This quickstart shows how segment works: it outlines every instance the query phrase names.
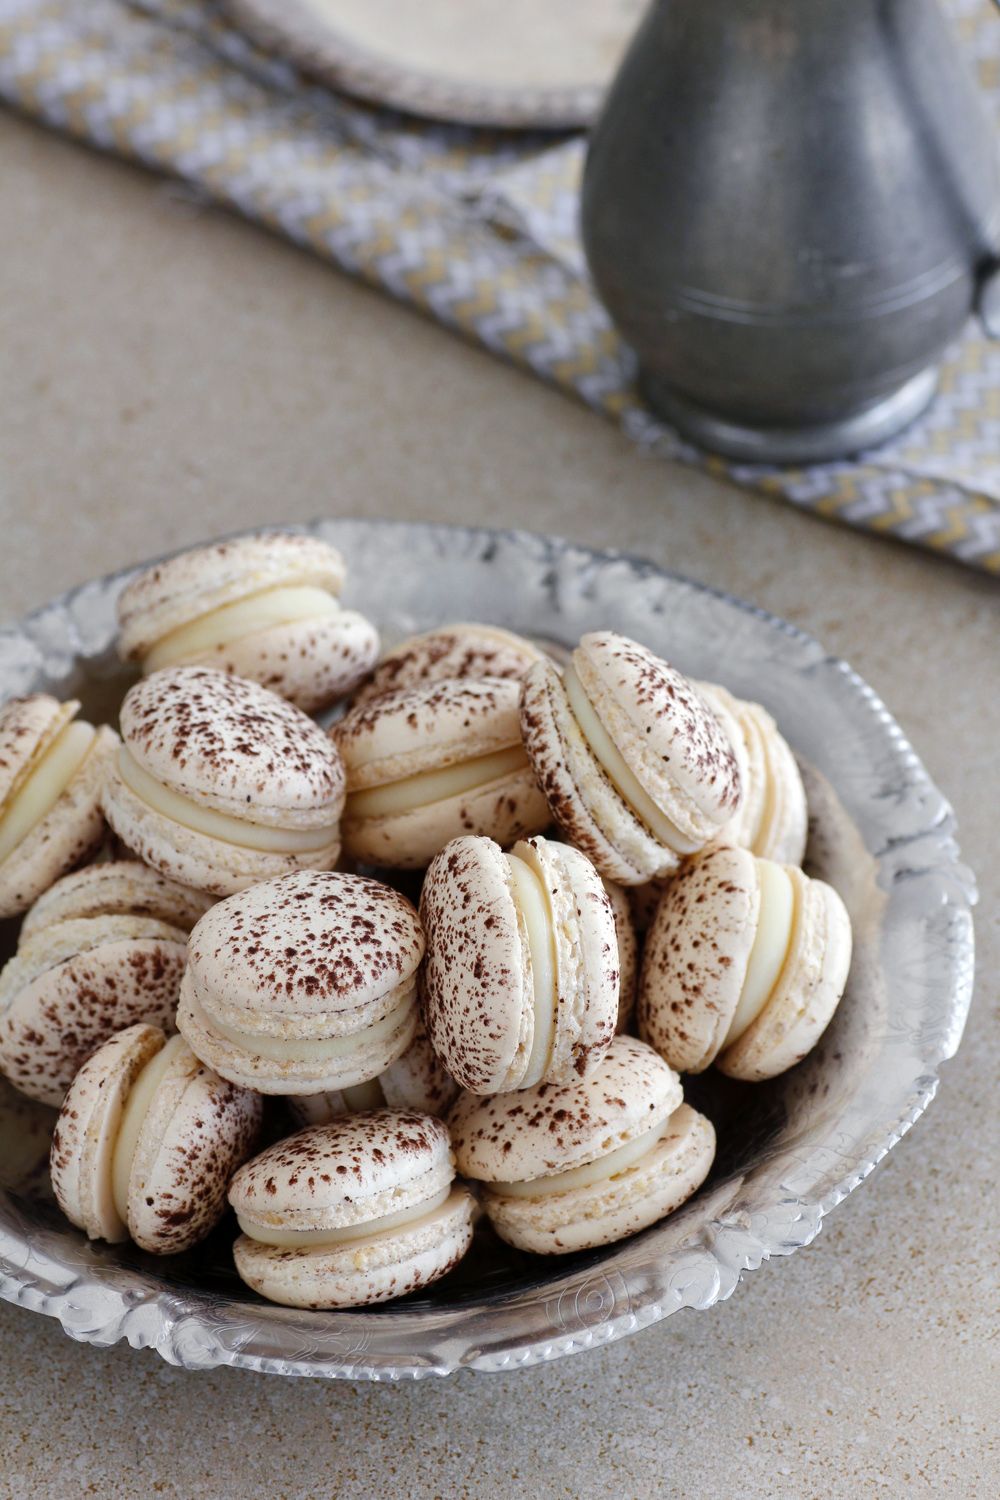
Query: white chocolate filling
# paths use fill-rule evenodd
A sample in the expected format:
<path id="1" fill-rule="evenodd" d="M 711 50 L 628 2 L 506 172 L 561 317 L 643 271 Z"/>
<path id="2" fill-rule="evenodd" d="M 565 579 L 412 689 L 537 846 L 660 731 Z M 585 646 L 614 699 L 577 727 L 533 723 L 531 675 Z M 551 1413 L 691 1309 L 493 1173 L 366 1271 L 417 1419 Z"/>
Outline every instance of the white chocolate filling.
<path id="1" fill-rule="evenodd" d="M 212 1033 L 225 1038 L 245 1054 L 277 1062 L 323 1062 L 350 1058 L 356 1054 L 390 1042 L 394 1034 L 404 1026 L 413 1007 L 416 981 L 414 980 L 397 1006 L 377 1022 L 364 1026 L 348 1035 L 315 1039 L 297 1038 L 287 1040 L 242 1030 L 224 1023 L 214 1017 L 207 1017 L 207 1024 Z"/>
<path id="2" fill-rule="evenodd" d="M 643 788 L 615 745 L 586 694 L 573 665 L 569 662 L 564 673 L 564 685 L 573 715 L 590 749 L 632 812 L 664 847 L 679 855 L 694 853 L 701 846 L 685 837 Z"/>
<path id="3" fill-rule="evenodd" d="M 739 1001 L 723 1044 L 727 1046 L 737 1041 L 764 1009 L 779 979 L 789 951 L 795 919 L 795 897 L 793 883 L 786 869 L 770 860 L 758 858 L 756 862 L 760 893 L 758 922 Z"/>
<path id="4" fill-rule="evenodd" d="M 285 1248 L 291 1247 L 314 1248 L 332 1247 L 384 1235 L 406 1226 L 413 1226 L 430 1220 L 452 1195 L 452 1187 L 450 1183 L 432 1197 L 391 1214 L 341 1228 L 320 1228 L 308 1230 L 285 1230 L 256 1223 L 237 1214 L 240 1230 L 250 1238 L 267 1245 Z"/>
<path id="5" fill-rule="evenodd" d="M 305 620 L 325 618 L 339 611 L 339 604 L 325 589 L 312 585 L 294 585 L 268 589 L 220 607 L 172 631 L 155 643 L 143 660 L 143 672 L 147 675 L 164 667 L 177 665 L 208 652 L 220 649 L 259 632 Z"/>
<path id="6" fill-rule="evenodd" d="M 554 925 L 547 892 L 541 878 L 528 862 L 514 853 L 504 855 L 509 870 L 515 904 L 525 923 L 527 934 L 533 984 L 534 1022 L 531 1048 L 524 1074 L 518 1086 L 524 1088 L 540 1082 L 549 1065 L 555 1036 L 558 993 Z"/>
<path id="7" fill-rule="evenodd" d="M 337 824 L 317 829 L 287 829 L 265 826 L 224 814 L 198 804 L 162 784 L 141 767 L 124 745 L 118 755 L 118 773 L 130 791 L 156 813 L 195 832 L 219 841 L 263 853 L 294 855 L 321 851 L 337 840 Z"/>
<path id="8" fill-rule="evenodd" d="M 452 765 L 415 774 L 393 782 L 352 793 L 347 800 L 345 816 L 351 819 L 399 815 L 467 793 L 528 767 L 528 758 L 521 744 Z"/>
<path id="9" fill-rule="evenodd" d="M 357 1113 L 382 1108 L 386 1102 L 384 1092 L 378 1077 L 341 1090 L 344 1102 L 350 1112 Z"/>
<path id="10" fill-rule="evenodd" d="M 579 1166 L 533 1179 L 509 1182 L 491 1182 L 487 1184 L 489 1191 L 503 1197 L 534 1198 L 602 1184 L 633 1168 L 658 1144 L 670 1121 L 661 1119 L 654 1127 L 620 1147 L 592 1161 Z"/>
<path id="11" fill-rule="evenodd" d="M 0 816 L 0 862 L 4 861 L 42 819 L 47 816 L 80 769 L 94 742 L 96 731 L 90 724 L 82 721 L 73 721 L 66 725 L 48 747 Z"/>
<path id="12" fill-rule="evenodd" d="M 113 1150 L 111 1176 L 114 1207 L 123 1224 L 128 1223 L 128 1193 L 131 1170 L 141 1131 L 156 1091 L 172 1060 L 185 1045 L 183 1037 L 175 1034 L 146 1064 L 138 1075 L 126 1100 Z"/>

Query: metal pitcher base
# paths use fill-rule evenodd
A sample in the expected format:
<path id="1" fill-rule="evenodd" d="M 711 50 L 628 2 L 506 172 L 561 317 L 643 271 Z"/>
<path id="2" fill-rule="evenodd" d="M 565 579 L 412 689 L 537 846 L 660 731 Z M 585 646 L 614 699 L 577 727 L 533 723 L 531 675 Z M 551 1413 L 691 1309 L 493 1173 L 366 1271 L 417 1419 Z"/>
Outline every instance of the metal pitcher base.
<path id="1" fill-rule="evenodd" d="M 936 365 L 921 371 L 890 395 L 869 406 L 834 421 L 802 426 L 744 425 L 726 419 L 676 393 L 656 377 L 641 376 L 640 385 L 652 409 L 678 429 L 682 436 L 706 449 L 745 462 L 776 464 L 810 463 L 848 457 L 887 441 L 916 419 L 926 409 L 936 392 L 940 370 Z"/>

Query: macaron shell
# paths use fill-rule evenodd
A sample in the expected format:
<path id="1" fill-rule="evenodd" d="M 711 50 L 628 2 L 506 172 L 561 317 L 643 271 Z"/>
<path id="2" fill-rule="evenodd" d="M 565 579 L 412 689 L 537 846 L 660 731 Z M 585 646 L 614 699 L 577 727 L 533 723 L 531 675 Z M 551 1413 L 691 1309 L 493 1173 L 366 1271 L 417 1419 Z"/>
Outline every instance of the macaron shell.
<path id="1" fill-rule="evenodd" d="M 81 863 L 96 849 L 104 833 L 101 799 L 103 785 L 117 750 L 118 738 L 113 730 L 103 726 L 97 729 L 94 741 L 79 769 L 46 816 L 41 819 L 0 865 L 0 919 L 26 911 L 61 876 Z"/>
<path id="2" fill-rule="evenodd" d="M 326 846 L 308 853 L 282 854 L 259 851 L 225 842 L 189 828 L 155 811 L 124 784 L 112 757 L 103 791 L 103 811 L 108 824 L 129 850 L 168 879 L 222 898 L 262 881 L 276 878 L 300 870 L 328 870 L 337 862 L 341 849 L 339 827 Z"/>
<path id="3" fill-rule="evenodd" d="M 425 936 L 416 910 L 398 891 L 366 876 L 337 872 L 298 872 L 279 880 L 264 882 L 213 906 L 192 931 L 189 947 L 190 983 L 206 1012 L 230 1026 L 283 1038 L 343 1036 L 390 1013 L 413 985 L 425 948 Z"/>
<path id="4" fill-rule="evenodd" d="M 322 1093 L 356 1086 L 378 1076 L 407 1049 L 414 1035 L 418 1017 L 416 996 L 389 1035 L 365 1045 L 362 1027 L 358 1028 L 359 1044 L 348 1057 L 292 1059 L 266 1058 L 239 1046 L 216 1030 L 197 999 L 188 969 L 182 979 L 176 1024 L 195 1054 L 222 1076 L 237 1085 L 268 1095 L 289 1095 Z"/>
<path id="5" fill-rule="evenodd" d="M 285 624 L 254 633 L 213 650 L 189 657 L 189 665 L 203 665 L 256 682 L 308 713 L 318 712 L 352 691 L 371 668 L 379 653 L 379 635 L 373 624 L 356 611 L 338 610 L 335 614 Z"/>
<path id="6" fill-rule="evenodd" d="M 78 699 L 62 702 L 48 694 L 39 693 L 9 700 L 0 707 L 0 810 L 33 768 L 35 762 L 81 708 Z"/>
<path id="7" fill-rule="evenodd" d="M 727 729 L 734 720 L 742 750 L 742 782 L 745 792 L 740 810 L 713 841 L 749 848 L 757 855 L 777 862 L 800 865 L 804 856 L 808 827 L 808 810 L 803 782 L 794 756 L 771 715 L 758 703 L 737 699 L 719 684 L 695 683 Z"/>
<path id="8" fill-rule="evenodd" d="M 463 1175 L 486 1182 L 530 1180 L 587 1163 L 645 1133 L 667 1117 L 682 1103 L 683 1093 L 678 1077 L 652 1049 L 638 1039 L 616 1035 L 600 1065 L 586 1078 L 568 1085 L 543 1084 L 517 1092 L 480 1098 L 468 1093 L 461 1094 L 449 1116 L 458 1171 Z"/>
<path id="9" fill-rule="evenodd" d="M 22 947 L 0 975 L 0 1068 L 14 1086 L 32 1098 L 58 1107 L 83 1060 L 114 1033 L 141 1022 L 173 1030 L 174 1014 L 186 956 L 186 933 L 150 918 L 102 917 L 65 922 L 44 930 Z"/>
<path id="10" fill-rule="evenodd" d="M 750 702 L 743 705 L 743 719 L 748 735 L 753 729 L 763 748 L 771 794 L 770 809 L 766 814 L 753 850 L 756 854 L 782 864 L 801 865 L 805 854 L 808 832 L 808 808 L 804 783 L 793 752 L 772 717 L 760 705 Z"/>
<path id="11" fill-rule="evenodd" d="M 604 1183 L 534 1198 L 504 1198 L 487 1190 L 483 1197 L 484 1208 L 499 1236 L 516 1247 L 537 1254 L 563 1254 L 615 1243 L 665 1218 L 690 1198 L 708 1175 L 715 1153 L 715 1133 L 710 1121 L 683 1103 L 673 1112 L 662 1143 L 634 1168 Z"/>
<path id="12" fill-rule="evenodd" d="M 619 991 L 618 1014 L 615 1030 L 620 1034 L 629 1028 L 634 1013 L 639 971 L 639 945 L 627 890 L 613 881 L 604 879 L 603 884 L 612 909 L 618 950 L 619 974 Z"/>
<path id="13" fill-rule="evenodd" d="M 569 1083 L 592 1072 L 606 1053 L 616 1029 L 619 1005 L 619 956 L 614 914 L 600 875 L 587 857 L 567 844 L 534 837 L 515 846 L 515 852 L 532 864 L 547 889 L 555 930 L 557 1001 L 555 1030 L 551 1058 L 545 1073 L 547 1082 Z"/>
<path id="14" fill-rule="evenodd" d="M 426 1225 L 326 1249 L 297 1250 L 264 1245 L 243 1235 L 234 1244 L 234 1259 L 239 1276 L 253 1289 L 272 1302 L 298 1308 L 347 1308 L 381 1303 L 410 1294 L 446 1275 L 463 1257 L 472 1243 L 475 1200 L 467 1190 L 457 1185 L 448 1200 L 447 1211 Z"/>
<path id="15" fill-rule="evenodd" d="M 793 866 L 785 866 L 795 889 L 795 923 L 788 957 L 773 993 L 762 1012 L 737 1041 L 716 1059 L 719 1069 L 730 1076 L 753 1082 L 776 1076 L 796 1064 L 811 1051 L 832 1018 L 842 996 L 850 967 L 852 946 L 850 918 L 838 893 L 825 882 L 807 877 Z"/>
<path id="16" fill-rule="evenodd" d="M 532 1042 L 534 998 L 526 935 L 521 932 L 508 866 L 499 845 L 487 838 L 466 836 L 451 841 L 433 861 L 424 882 L 419 913 L 427 936 L 427 954 L 421 976 L 421 1001 L 424 1023 L 432 1046 L 457 1084 L 479 1095 L 513 1087 L 523 1073 Z"/>
<path id="17" fill-rule="evenodd" d="M 344 761 L 349 792 L 379 786 L 426 770 L 463 762 L 520 744 L 521 739 L 518 710 L 519 684 L 511 679 L 485 678 L 437 681 L 380 697 L 353 709 L 329 731 Z"/>
<path id="18" fill-rule="evenodd" d="M 377 866 L 399 869 L 423 869 L 451 841 L 467 833 L 489 837 L 501 844 L 511 844 L 521 837 L 542 831 L 551 821 L 548 806 L 529 766 L 469 791 L 405 813 L 374 818 L 352 819 L 346 816 L 341 825 L 345 851 L 351 858 Z"/>
<path id="19" fill-rule="evenodd" d="M 147 916 L 188 931 L 213 903 L 205 894 L 168 880 L 157 872 L 135 860 L 118 860 L 87 866 L 59 880 L 34 904 L 22 923 L 19 940 L 21 945 L 43 929 L 65 921 L 111 915 Z"/>
<path id="20" fill-rule="evenodd" d="M 411 1111 L 394 1111 L 385 1109 L 342 1117 L 328 1124 L 308 1127 L 266 1149 L 242 1167 L 230 1184 L 229 1201 L 241 1218 L 264 1227 L 296 1231 L 354 1227 L 430 1200 L 454 1179 L 454 1165 L 448 1129 L 442 1121 Z"/>
<path id="21" fill-rule="evenodd" d="M 679 1072 L 701 1072 L 711 1064 L 721 1047 L 738 1006 L 758 924 L 761 897 L 755 858 L 748 850 L 725 847 L 711 850 L 689 861 L 667 886 L 646 937 L 637 1004 L 638 1034 Z"/>
<path id="22" fill-rule="evenodd" d="M 259 826 L 299 829 L 325 828 L 337 822 L 343 805 L 345 784 L 342 764 L 327 735 L 300 710 L 260 685 L 204 666 L 165 668 L 136 683 L 126 695 L 121 708 L 121 736 L 136 763 L 162 785 L 200 805 Z"/>
<path id="23" fill-rule="evenodd" d="M 277 532 L 233 539 L 186 552 L 144 570 L 124 589 L 118 600 L 119 650 L 124 660 L 139 660 L 160 640 L 174 630 L 218 608 L 265 589 L 306 584 L 318 586 L 337 596 L 343 586 L 345 571 L 342 555 L 331 545 L 306 535 Z"/>
<path id="24" fill-rule="evenodd" d="M 164 1045 L 164 1034 L 158 1027 L 136 1024 L 114 1035 L 84 1062 L 69 1089 L 54 1130 L 50 1158 L 52 1185 L 59 1205 L 68 1218 L 91 1238 L 119 1242 L 128 1238 L 128 1232 L 116 1213 L 111 1194 L 112 1156 L 124 1105 L 138 1074 Z"/>
<path id="25" fill-rule="evenodd" d="M 404 640 L 387 653 L 355 695 L 354 707 L 387 693 L 408 689 L 431 682 L 457 678 L 493 677 L 519 679 L 533 662 L 544 654 L 525 638 L 496 626 L 464 622 L 445 626 Z"/>
<path id="26" fill-rule="evenodd" d="M 187 1047 L 180 1046 L 157 1088 L 140 1130 L 128 1182 L 128 1226 L 132 1238 L 141 1248 L 156 1254 L 181 1253 L 202 1239 L 225 1213 L 227 1188 L 236 1169 L 246 1160 L 256 1140 L 262 1116 L 261 1096 L 233 1085 L 203 1065 Z"/>
<path id="27" fill-rule="evenodd" d="M 742 795 L 739 759 L 721 722 L 687 678 L 647 648 L 610 630 L 585 634 L 573 655 L 573 664 L 589 700 L 634 776 L 686 836 L 706 839 L 738 811 Z"/>
<path id="28" fill-rule="evenodd" d="M 458 1096 L 459 1088 L 438 1057 L 429 1040 L 422 1019 L 418 1019 L 417 1027 L 412 1042 L 405 1052 L 380 1075 L 380 1082 L 387 1106 L 431 1115 L 439 1117 L 444 1115 Z"/>
<path id="29" fill-rule="evenodd" d="M 604 877 L 632 886 L 677 869 L 679 858 L 659 844 L 626 804 L 587 744 L 572 712 L 560 672 L 551 661 L 533 665 L 522 682 L 521 731 L 537 781 L 545 796 L 551 813 L 569 841 L 587 855 Z"/>

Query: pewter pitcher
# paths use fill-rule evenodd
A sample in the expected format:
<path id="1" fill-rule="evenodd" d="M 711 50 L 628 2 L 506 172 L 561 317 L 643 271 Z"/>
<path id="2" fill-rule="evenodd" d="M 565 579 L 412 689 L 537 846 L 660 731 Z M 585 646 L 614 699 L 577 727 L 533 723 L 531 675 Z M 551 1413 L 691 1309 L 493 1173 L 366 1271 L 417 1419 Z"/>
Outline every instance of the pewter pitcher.
<path id="1" fill-rule="evenodd" d="M 656 0 L 628 51 L 591 140 L 583 194 L 583 235 L 592 275 L 613 320 L 639 356 L 643 389 L 650 403 L 695 441 L 740 458 L 795 462 L 844 454 L 882 441 L 916 416 L 933 396 L 942 351 L 960 332 L 995 265 L 1000 232 L 1000 181 L 995 136 L 952 32 L 934 0 Z"/>

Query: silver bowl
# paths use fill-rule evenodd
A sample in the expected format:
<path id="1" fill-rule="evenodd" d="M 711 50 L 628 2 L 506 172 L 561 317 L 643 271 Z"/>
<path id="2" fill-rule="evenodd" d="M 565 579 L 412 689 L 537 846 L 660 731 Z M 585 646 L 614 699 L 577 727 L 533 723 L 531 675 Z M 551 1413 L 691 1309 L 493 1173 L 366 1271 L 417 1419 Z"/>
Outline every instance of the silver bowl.
<path id="1" fill-rule="evenodd" d="M 696 677 L 716 679 L 771 709 L 796 750 L 808 780 L 812 812 L 808 864 L 839 888 L 855 924 L 855 954 L 847 994 L 818 1049 L 796 1068 L 768 1085 L 748 1086 L 712 1076 L 689 1080 L 688 1093 L 718 1124 L 721 1150 L 713 1173 L 698 1196 L 670 1219 L 618 1245 L 550 1262 L 511 1251 L 484 1229 L 463 1265 L 424 1295 L 364 1312 L 300 1312 L 267 1305 L 245 1290 L 231 1267 L 231 1223 L 191 1254 L 160 1261 L 131 1247 L 91 1245 L 62 1219 L 47 1190 L 47 1149 L 53 1114 L 6 1089 L 0 1095 L 0 1296 L 58 1320 L 75 1339 L 104 1345 L 125 1339 L 187 1369 L 229 1365 L 286 1375 L 387 1379 L 513 1369 L 612 1342 L 687 1307 L 704 1308 L 730 1296 L 744 1273 L 811 1242 L 829 1211 L 856 1187 L 921 1114 L 937 1090 L 939 1064 L 957 1049 L 972 993 L 974 880 L 958 858 L 952 812 L 877 696 L 852 670 L 803 633 L 770 615 L 632 558 L 525 533 L 356 521 L 318 521 L 308 529 L 340 546 L 350 564 L 348 600 L 374 615 L 388 640 L 445 619 L 485 619 L 566 646 L 587 629 L 609 626 L 640 639 Z M 115 598 L 129 574 L 87 584 L 0 633 L 0 698 L 37 689 L 82 696 L 90 714 L 112 720 L 126 680 L 114 654 Z"/>

